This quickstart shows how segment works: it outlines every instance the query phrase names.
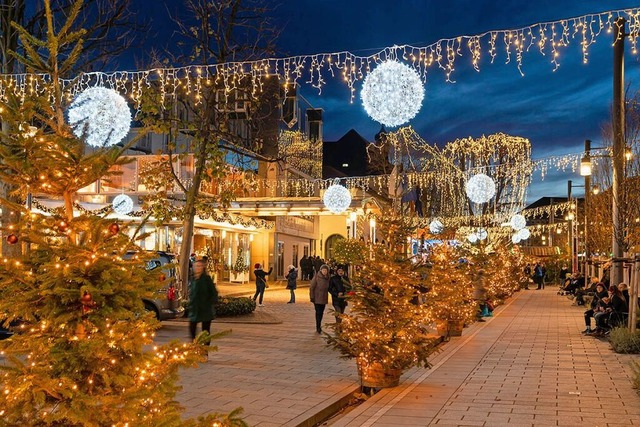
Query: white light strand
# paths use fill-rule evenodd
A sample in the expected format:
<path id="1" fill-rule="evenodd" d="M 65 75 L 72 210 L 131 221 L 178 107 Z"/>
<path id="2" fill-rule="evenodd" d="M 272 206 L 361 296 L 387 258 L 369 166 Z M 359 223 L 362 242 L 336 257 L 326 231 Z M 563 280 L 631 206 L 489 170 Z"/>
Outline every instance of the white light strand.
<path id="1" fill-rule="evenodd" d="M 77 78 L 60 80 L 64 91 L 72 98 L 88 87 L 101 85 L 125 94 L 134 101 L 137 109 L 143 92 L 152 87 L 160 87 L 162 91 L 160 106 L 165 108 L 165 102 L 181 94 L 193 95 L 197 100 L 202 98 L 202 88 L 216 83 L 225 89 L 225 94 L 230 94 L 235 88 L 250 87 L 255 94 L 263 90 L 265 77 L 279 75 L 288 88 L 305 83 L 321 91 L 327 75 L 341 78 L 349 88 L 352 101 L 355 97 L 356 86 L 376 65 L 388 61 L 406 60 L 424 82 L 429 68 L 441 70 L 447 81 L 452 82 L 457 58 L 468 57 L 472 66 L 478 71 L 483 55 L 488 56 L 492 64 L 498 57 L 498 50 L 504 50 L 504 63 L 513 63 L 522 75 L 525 54 L 533 51 L 549 57 L 554 71 L 558 68 L 560 52 L 575 40 L 580 44 L 583 62 L 588 62 L 588 49 L 603 34 L 611 33 L 617 19 L 624 18 L 628 21 L 628 32 L 632 54 L 637 54 L 637 39 L 640 32 L 640 8 L 622 9 L 539 23 L 525 27 L 505 30 L 492 30 L 481 34 L 460 36 L 439 40 L 427 46 L 396 45 L 385 48 L 369 56 L 359 56 L 347 51 L 237 62 L 135 71 L 119 71 L 110 73 L 96 72 L 86 73 Z M 6 90 L 12 90 L 20 100 L 33 93 L 44 92 L 51 79 L 49 75 L 35 74 L 14 74 L 0 76 L 0 98 L 7 99 Z"/>

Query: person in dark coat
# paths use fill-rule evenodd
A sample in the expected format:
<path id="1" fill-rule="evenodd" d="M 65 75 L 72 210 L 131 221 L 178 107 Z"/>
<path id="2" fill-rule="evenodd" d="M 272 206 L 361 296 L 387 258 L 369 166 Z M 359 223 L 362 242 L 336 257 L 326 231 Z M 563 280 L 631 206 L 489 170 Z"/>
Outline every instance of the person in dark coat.
<path id="1" fill-rule="evenodd" d="M 325 264 L 320 267 L 318 272 L 314 276 L 310 284 L 310 301 L 314 304 L 316 324 L 316 331 L 318 334 L 322 333 L 321 324 L 325 308 L 328 303 L 328 294 L 330 279 L 329 267 Z"/>
<path id="2" fill-rule="evenodd" d="M 314 274 L 317 274 L 320 270 L 322 266 L 323 265 L 324 265 L 323 259 L 322 261 L 319 256 L 318 257 L 317 255 L 313 261 L 314 270 L 315 270 Z"/>
<path id="3" fill-rule="evenodd" d="M 311 259 L 306 255 L 305 254 L 301 260 L 300 259 L 301 279 L 304 280 L 310 280 L 312 277 L 313 268 Z"/>
<path id="4" fill-rule="evenodd" d="M 273 267 L 270 268 L 268 272 L 264 271 L 261 264 L 257 263 L 255 265 L 254 275 L 256 276 L 256 291 L 253 297 L 254 302 L 259 298 L 259 306 L 262 307 L 264 306 L 263 301 L 264 292 L 267 286 L 266 277 L 272 273 Z"/>
<path id="5" fill-rule="evenodd" d="M 590 309 L 585 311 L 584 315 L 586 328 L 582 333 L 587 334 L 591 333 L 591 320 L 594 316 L 597 308 L 600 306 L 601 302 L 604 298 L 608 297 L 608 293 L 603 284 L 597 282 L 593 297 L 591 302 Z"/>
<path id="6" fill-rule="evenodd" d="M 289 265 L 287 275 L 285 276 L 287 283 L 286 289 L 290 289 L 290 299 L 289 304 L 295 303 L 295 290 L 297 287 L 296 281 L 298 274 L 297 269 L 293 265 Z"/>
<path id="7" fill-rule="evenodd" d="M 189 327 L 191 338 L 195 339 L 196 335 L 197 323 L 202 322 L 202 331 L 210 332 L 210 327 L 215 314 L 213 305 L 218 301 L 218 293 L 215 285 L 212 279 L 206 272 L 206 265 L 204 261 L 200 260 L 194 263 L 194 279 L 191 283 L 191 288 L 189 294 Z"/>
<path id="8" fill-rule="evenodd" d="M 534 268 L 534 273 L 533 278 L 534 282 L 537 286 L 537 290 L 543 289 L 544 287 L 544 278 L 545 272 L 541 263 L 537 263 Z"/>
<path id="9" fill-rule="evenodd" d="M 336 274 L 331 277 L 328 291 L 332 298 L 332 303 L 334 310 L 337 323 L 341 321 L 339 314 L 343 314 L 347 305 L 347 302 L 345 298 L 350 286 L 348 279 L 345 275 L 343 266 L 337 266 L 336 270 Z"/>

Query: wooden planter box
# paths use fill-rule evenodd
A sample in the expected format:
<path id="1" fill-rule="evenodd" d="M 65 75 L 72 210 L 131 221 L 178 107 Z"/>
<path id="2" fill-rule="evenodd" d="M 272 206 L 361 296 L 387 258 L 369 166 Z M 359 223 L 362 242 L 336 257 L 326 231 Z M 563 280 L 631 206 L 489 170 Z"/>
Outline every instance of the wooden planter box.
<path id="1" fill-rule="evenodd" d="M 388 388 L 398 386 L 402 370 L 398 369 L 385 368 L 380 363 L 376 362 L 369 365 L 365 365 L 359 360 L 357 360 L 358 372 L 361 379 L 362 386 L 374 388 Z"/>
<path id="2" fill-rule="evenodd" d="M 247 272 L 239 272 L 237 273 L 233 271 L 230 271 L 230 281 L 233 282 L 237 282 L 244 283 L 249 281 L 249 273 Z"/>
<path id="3" fill-rule="evenodd" d="M 441 336 L 445 337 L 450 336 L 456 337 L 462 335 L 462 331 L 464 326 L 464 321 L 460 320 L 452 321 L 442 320 L 436 321 L 437 329 L 437 333 Z"/>

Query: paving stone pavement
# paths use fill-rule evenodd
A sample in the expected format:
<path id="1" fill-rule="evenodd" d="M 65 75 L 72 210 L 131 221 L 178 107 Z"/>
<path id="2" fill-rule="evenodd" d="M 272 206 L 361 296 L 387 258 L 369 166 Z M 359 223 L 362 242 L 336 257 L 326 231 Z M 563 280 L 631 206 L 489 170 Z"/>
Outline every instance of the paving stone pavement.
<path id="1" fill-rule="evenodd" d="M 359 384 L 355 362 L 338 358 L 338 353 L 326 347 L 325 342 L 315 331 L 314 307 L 308 300 L 308 289 L 303 288 L 296 291 L 298 303 L 288 305 L 289 291 L 278 289 L 272 289 L 265 293 L 265 307 L 256 308 L 282 320 L 280 324 L 245 324 L 213 323 L 212 332 L 232 329 L 232 333 L 214 342 L 220 350 L 211 354 L 208 362 L 196 368 L 181 370 L 180 383 L 184 388 L 177 396 L 177 400 L 186 408 L 184 417 L 193 417 L 213 412 L 228 412 L 238 407 L 244 407 L 243 418 L 252 426 L 295 426 L 357 389 Z M 157 333 L 157 342 L 161 343 L 176 338 L 188 340 L 187 323 L 179 321 L 168 321 Z M 328 307 L 325 313 L 325 321 L 333 322 Z M 251 291 L 251 284 L 243 289 Z"/>
<path id="2" fill-rule="evenodd" d="M 572 306 L 569 300 L 556 294 L 556 289 L 551 287 L 541 291 L 533 290 L 521 292 L 497 310 L 496 315 L 486 323 L 477 323 L 465 330 L 462 337 L 453 339 L 432 359 L 433 369 L 414 369 L 406 373 L 400 387 L 382 391 L 353 410 L 329 423 L 333 426 L 512 426 L 625 426 L 640 425 L 640 398 L 632 388 L 629 361 L 639 356 L 615 354 L 607 342 L 581 335 L 580 331 L 584 329 L 583 308 Z"/>

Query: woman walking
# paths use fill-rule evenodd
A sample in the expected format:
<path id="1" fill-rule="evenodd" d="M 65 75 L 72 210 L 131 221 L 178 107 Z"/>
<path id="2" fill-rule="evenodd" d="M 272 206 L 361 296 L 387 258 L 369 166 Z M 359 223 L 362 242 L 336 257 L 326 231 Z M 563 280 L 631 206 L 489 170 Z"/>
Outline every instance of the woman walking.
<path id="1" fill-rule="evenodd" d="M 296 281 L 297 277 L 297 269 L 293 265 L 289 265 L 288 269 L 288 273 L 285 277 L 287 280 L 287 284 L 286 289 L 290 289 L 290 301 L 287 303 L 291 304 L 295 303 L 295 290 L 297 287 Z"/>
<path id="2" fill-rule="evenodd" d="M 310 284 L 310 300 L 314 305 L 315 309 L 316 331 L 318 334 L 322 333 L 321 325 L 325 307 L 328 302 L 328 292 L 330 281 L 329 265 L 323 264 L 313 278 Z"/>
<path id="3" fill-rule="evenodd" d="M 194 280 L 192 281 L 189 296 L 189 327 L 191 338 L 195 340 L 197 325 L 201 321 L 203 331 L 210 333 L 210 326 L 215 314 L 213 306 L 218 300 L 218 293 L 214 283 L 210 276 L 206 272 L 206 265 L 204 261 L 200 260 L 194 263 Z M 206 344 L 209 345 L 209 340 Z"/>
<path id="4" fill-rule="evenodd" d="M 263 298 L 265 290 L 267 286 L 266 281 L 266 277 L 272 273 L 273 267 L 270 268 L 268 272 L 264 272 L 262 265 L 256 262 L 255 267 L 254 274 L 256 277 L 256 291 L 253 297 L 254 302 L 259 298 L 259 306 L 262 307 L 264 306 L 263 302 Z"/>

